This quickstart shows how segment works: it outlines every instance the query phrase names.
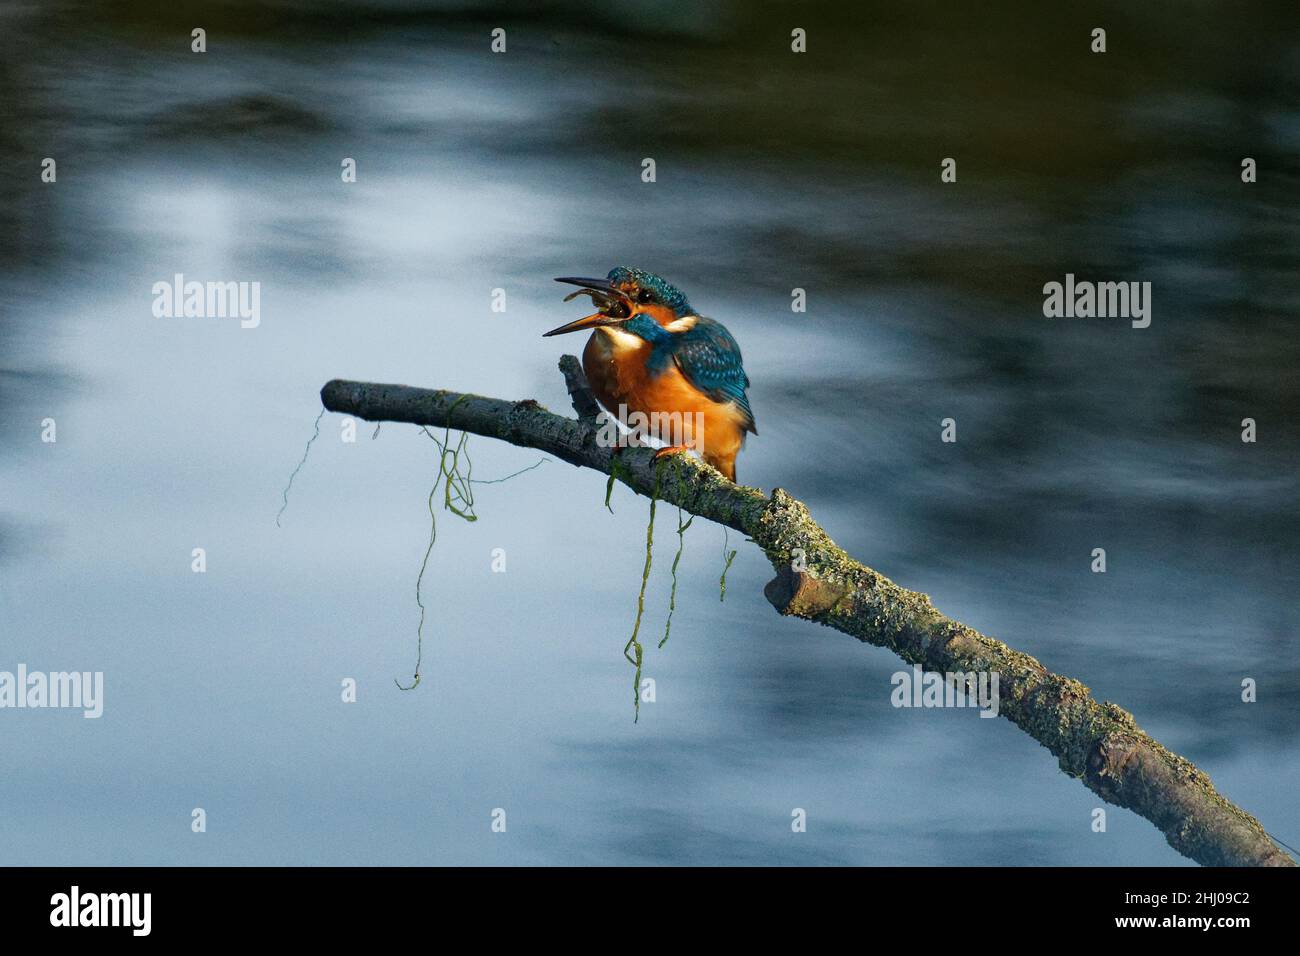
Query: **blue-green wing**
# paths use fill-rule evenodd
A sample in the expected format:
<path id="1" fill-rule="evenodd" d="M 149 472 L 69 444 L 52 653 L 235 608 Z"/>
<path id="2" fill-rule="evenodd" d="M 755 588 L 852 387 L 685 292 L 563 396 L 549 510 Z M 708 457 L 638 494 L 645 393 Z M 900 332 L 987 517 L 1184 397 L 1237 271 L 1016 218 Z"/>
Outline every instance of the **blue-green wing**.
<path id="1" fill-rule="evenodd" d="M 757 434 L 754 417 L 749 405 L 746 390 L 750 383 L 743 367 L 740 348 L 725 326 L 715 320 L 700 317 L 693 328 L 674 336 L 673 349 L 674 362 L 685 377 L 711 399 L 718 402 L 734 402 L 744 413 L 747 431 Z"/>

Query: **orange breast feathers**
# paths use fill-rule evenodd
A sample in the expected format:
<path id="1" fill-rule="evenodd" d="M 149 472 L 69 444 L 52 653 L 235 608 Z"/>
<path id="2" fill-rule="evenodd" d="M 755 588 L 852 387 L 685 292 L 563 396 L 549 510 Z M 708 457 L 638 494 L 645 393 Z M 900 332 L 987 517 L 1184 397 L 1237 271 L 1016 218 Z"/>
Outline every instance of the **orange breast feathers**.
<path id="1" fill-rule="evenodd" d="M 744 441 L 745 415 L 735 404 L 715 402 L 692 385 L 674 364 L 652 376 L 646 368 L 652 345 L 646 340 L 611 326 L 595 330 L 584 351 L 583 368 L 594 394 L 606 409 L 617 416 L 624 405 L 627 413 L 639 412 L 648 417 L 656 413 L 681 415 L 694 437 L 689 442 L 711 462 L 717 457 L 732 459 Z M 671 435 L 654 435 L 659 439 L 672 442 Z"/>

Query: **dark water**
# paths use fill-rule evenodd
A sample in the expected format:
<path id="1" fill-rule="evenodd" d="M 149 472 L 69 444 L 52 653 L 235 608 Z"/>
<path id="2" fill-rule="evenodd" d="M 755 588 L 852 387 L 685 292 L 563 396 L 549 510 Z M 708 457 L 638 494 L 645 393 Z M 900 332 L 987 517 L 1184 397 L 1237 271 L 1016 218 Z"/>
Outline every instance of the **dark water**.
<path id="1" fill-rule="evenodd" d="M 803 498 L 840 544 L 897 581 L 1123 706 L 1289 843 L 1300 841 L 1300 667 L 1297 663 L 1298 246 L 1300 46 L 1291 5 L 1190 5 L 1173 16 L 1108 4 L 1047 13 L 1040 5 L 888 7 L 630 3 L 581 5 L 244 6 L 47 4 L 4 11 L 0 76 L 0 429 L 5 449 L 0 517 L 0 668 L 103 670 L 106 714 L 4 710 L 1 720 L 0 845 L 3 863 L 1184 863 L 1147 822 L 1112 807 L 1105 835 L 1089 830 L 1095 798 L 1007 721 L 889 706 L 891 655 L 774 614 L 760 595 L 767 564 L 742 542 L 721 604 L 722 530 L 698 523 L 686 533 L 672 640 L 647 658 L 658 696 L 632 725 L 630 672 L 622 658 L 644 556 L 645 502 L 618 491 L 608 515 L 600 477 L 551 461 L 504 484 L 478 486 L 478 523 L 441 514 L 428 578 L 424 685 L 401 694 L 415 657 L 415 579 L 426 545 L 434 447 L 413 428 L 390 426 L 348 445 L 328 415 L 277 529 L 281 490 L 312 430 L 322 382 L 334 376 L 460 388 L 567 407 L 555 359 L 582 344 L 539 335 L 575 314 L 549 277 L 633 265 L 664 273 L 743 344 L 761 434 L 740 458 L 741 480 Z M 262 323 L 152 317 L 150 286 L 174 275 L 262 283 Z M 1152 282 L 1152 323 L 1043 317 L 1041 287 L 1065 277 Z M 675 513 L 660 509 L 646 625 L 657 641 L 667 606 Z M 530 452 L 472 438 L 475 476 L 498 477 L 535 463 Z M 808 29 L 809 53 L 789 53 L 790 27 Z M 1109 53 L 1090 54 L 1088 32 L 1106 26 Z M 209 30 L 208 54 L 188 52 L 194 25 Z M 39 182 L 42 157 L 58 158 L 58 183 Z M 939 160 L 957 158 L 958 183 L 940 183 Z M 358 183 L 340 183 L 342 157 L 358 159 Z M 487 52 L 495 26 L 507 29 L 508 53 Z M 192 548 L 207 548 L 208 573 L 190 573 Z M 808 810 L 808 833 L 790 833 L 793 807 Z M 808 290 L 808 313 L 789 311 L 792 288 Z M 208 833 L 189 832 L 192 808 L 208 811 Z M 1258 160 L 1259 182 L 1240 182 L 1244 156 Z M 344 677 L 358 681 L 358 703 L 339 702 Z M 1258 681 L 1258 703 L 1239 701 L 1244 677 Z M 58 421 L 57 444 L 38 440 L 46 416 Z M 639 181 L 645 156 L 657 159 L 657 183 Z M 507 834 L 489 831 L 495 807 L 507 809 Z M 1106 548 L 1107 574 L 1089 571 L 1095 547 Z M 957 420 L 957 444 L 938 440 L 946 417 Z M 1239 440 L 1245 417 L 1258 421 L 1257 443 Z M 492 289 L 507 290 L 507 312 L 490 311 Z"/>

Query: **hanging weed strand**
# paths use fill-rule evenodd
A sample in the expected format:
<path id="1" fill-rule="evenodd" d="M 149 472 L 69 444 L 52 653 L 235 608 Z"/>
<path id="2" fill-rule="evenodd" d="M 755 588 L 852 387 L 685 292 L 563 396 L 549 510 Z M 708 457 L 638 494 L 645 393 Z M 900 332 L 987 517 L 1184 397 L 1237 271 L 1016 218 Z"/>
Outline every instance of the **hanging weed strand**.
<path id="1" fill-rule="evenodd" d="M 736 550 L 728 550 L 729 544 L 729 529 L 724 525 L 724 545 L 723 549 L 724 563 L 724 567 L 720 579 L 720 602 L 725 602 L 726 578 L 729 569 L 737 554 Z"/>
<path id="2" fill-rule="evenodd" d="M 477 516 L 473 513 L 472 472 L 472 463 L 467 450 L 468 432 L 463 431 L 455 449 L 451 448 L 450 435 L 452 418 L 458 405 L 470 397 L 464 393 L 456 399 L 448 410 L 447 424 L 442 443 L 422 425 L 421 429 L 440 449 L 439 477 L 444 479 L 444 507 L 468 521 L 477 521 Z M 465 474 L 460 474 L 460 460 L 463 455 L 465 463 Z"/>
<path id="3" fill-rule="evenodd" d="M 427 504 L 431 522 L 429 539 L 417 579 L 415 592 L 417 605 L 420 611 L 420 617 L 417 629 L 417 660 L 412 683 L 408 686 L 404 686 L 395 679 L 395 683 L 399 689 L 405 691 L 413 690 L 420 685 L 422 662 L 422 633 L 425 616 L 425 607 L 422 601 L 421 588 L 429 557 L 436 539 L 436 516 L 434 508 L 434 498 L 441 475 L 440 470 L 429 493 Z"/>
<path id="4" fill-rule="evenodd" d="M 610 460 L 610 471 L 606 486 L 604 504 L 607 510 L 612 514 L 611 497 L 615 482 L 621 468 L 621 459 L 618 452 L 622 449 L 615 451 Z"/>
<path id="5" fill-rule="evenodd" d="M 473 479 L 471 484 L 495 484 L 507 481 L 522 474 L 533 470 L 546 463 L 550 459 L 542 458 L 532 465 L 497 479 Z"/>
<path id="6" fill-rule="evenodd" d="M 276 517 L 277 527 L 281 526 L 281 517 L 288 506 L 288 495 L 294 480 L 306 461 L 311 447 L 314 442 L 319 436 L 321 420 L 326 411 L 323 407 L 315 420 L 313 436 L 307 441 L 302 458 L 291 474 L 285 487 L 282 492 L 282 505 Z"/>
<path id="7" fill-rule="evenodd" d="M 645 594 L 652 561 L 653 534 L 656 505 L 660 487 L 660 468 L 656 465 L 654 486 L 651 497 L 649 519 L 646 536 L 646 552 L 637 604 L 637 610 L 632 635 L 624 649 L 624 656 L 635 666 L 634 687 L 634 723 L 639 722 L 640 684 L 642 671 L 643 647 L 638 639 L 639 630 L 644 610 Z M 635 656 L 629 655 L 629 649 L 634 649 Z"/>
<path id="8" fill-rule="evenodd" d="M 451 419 L 455 409 L 467 396 L 461 395 L 448 411 L 448 424 L 442 442 L 423 425 L 420 430 L 437 445 L 440 453 L 438 470 L 428 496 L 427 505 L 431 520 L 430 535 L 416 584 L 416 602 L 421 614 L 417 630 L 417 663 L 411 684 L 406 686 L 395 680 L 395 684 L 403 691 L 414 690 L 421 682 L 423 630 L 426 609 L 422 599 L 422 583 L 432 549 L 436 540 L 436 514 L 433 503 L 439 484 L 444 484 L 444 507 L 468 521 L 476 521 L 477 517 L 473 512 L 473 499 L 469 476 L 472 464 L 467 451 L 467 433 L 462 432 L 460 441 L 454 450 L 449 452 Z M 463 454 L 467 470 L 464 476 L 459 473 L 460 459 Z"/>
<path id="9" fill-rule="evenodd" d="M 677 533 L 679 540 L 678 548 L 671 567 L 671 578 L 670 605 L 663 637 L 657 645 L 661 650 L 668 640 L 670 635 L 672 618 L 675 610 L 675 598 L 677 587 L 677 571 L 684 549 L 684 534 L 694 520 L 694 514 L 683 523 L 683 508 L 678 503 L 678 524 Z M 680 458 L 674 457 L 674 468 L 677 481 L 677 498 L 680 503 L 682 496 L 681 485 Z"/>

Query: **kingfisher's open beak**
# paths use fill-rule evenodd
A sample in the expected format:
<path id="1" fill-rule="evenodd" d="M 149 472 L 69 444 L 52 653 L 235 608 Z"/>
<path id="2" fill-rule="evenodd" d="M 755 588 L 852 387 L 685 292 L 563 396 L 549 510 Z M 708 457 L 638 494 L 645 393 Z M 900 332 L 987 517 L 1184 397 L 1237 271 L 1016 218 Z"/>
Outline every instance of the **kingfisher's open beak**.
<path id="1" fill-rule="evenodd" d="M 597 290 L 616 296 L 621 295 L 608 279 L 602 278 L 557 277 L 554 281 Z"/>
<path id="2" fill-rule="evenodd" d="M 579 290 L 565 297 L 566 302 L 581 294 L 589 295 L 599 311 L 544 333 L 544 337 L 568 333 L 622 322 L 631 315 L 630 300 L 606 279 L 571 277 L 560 277 L 554 281 L 581 286 Z"/>

